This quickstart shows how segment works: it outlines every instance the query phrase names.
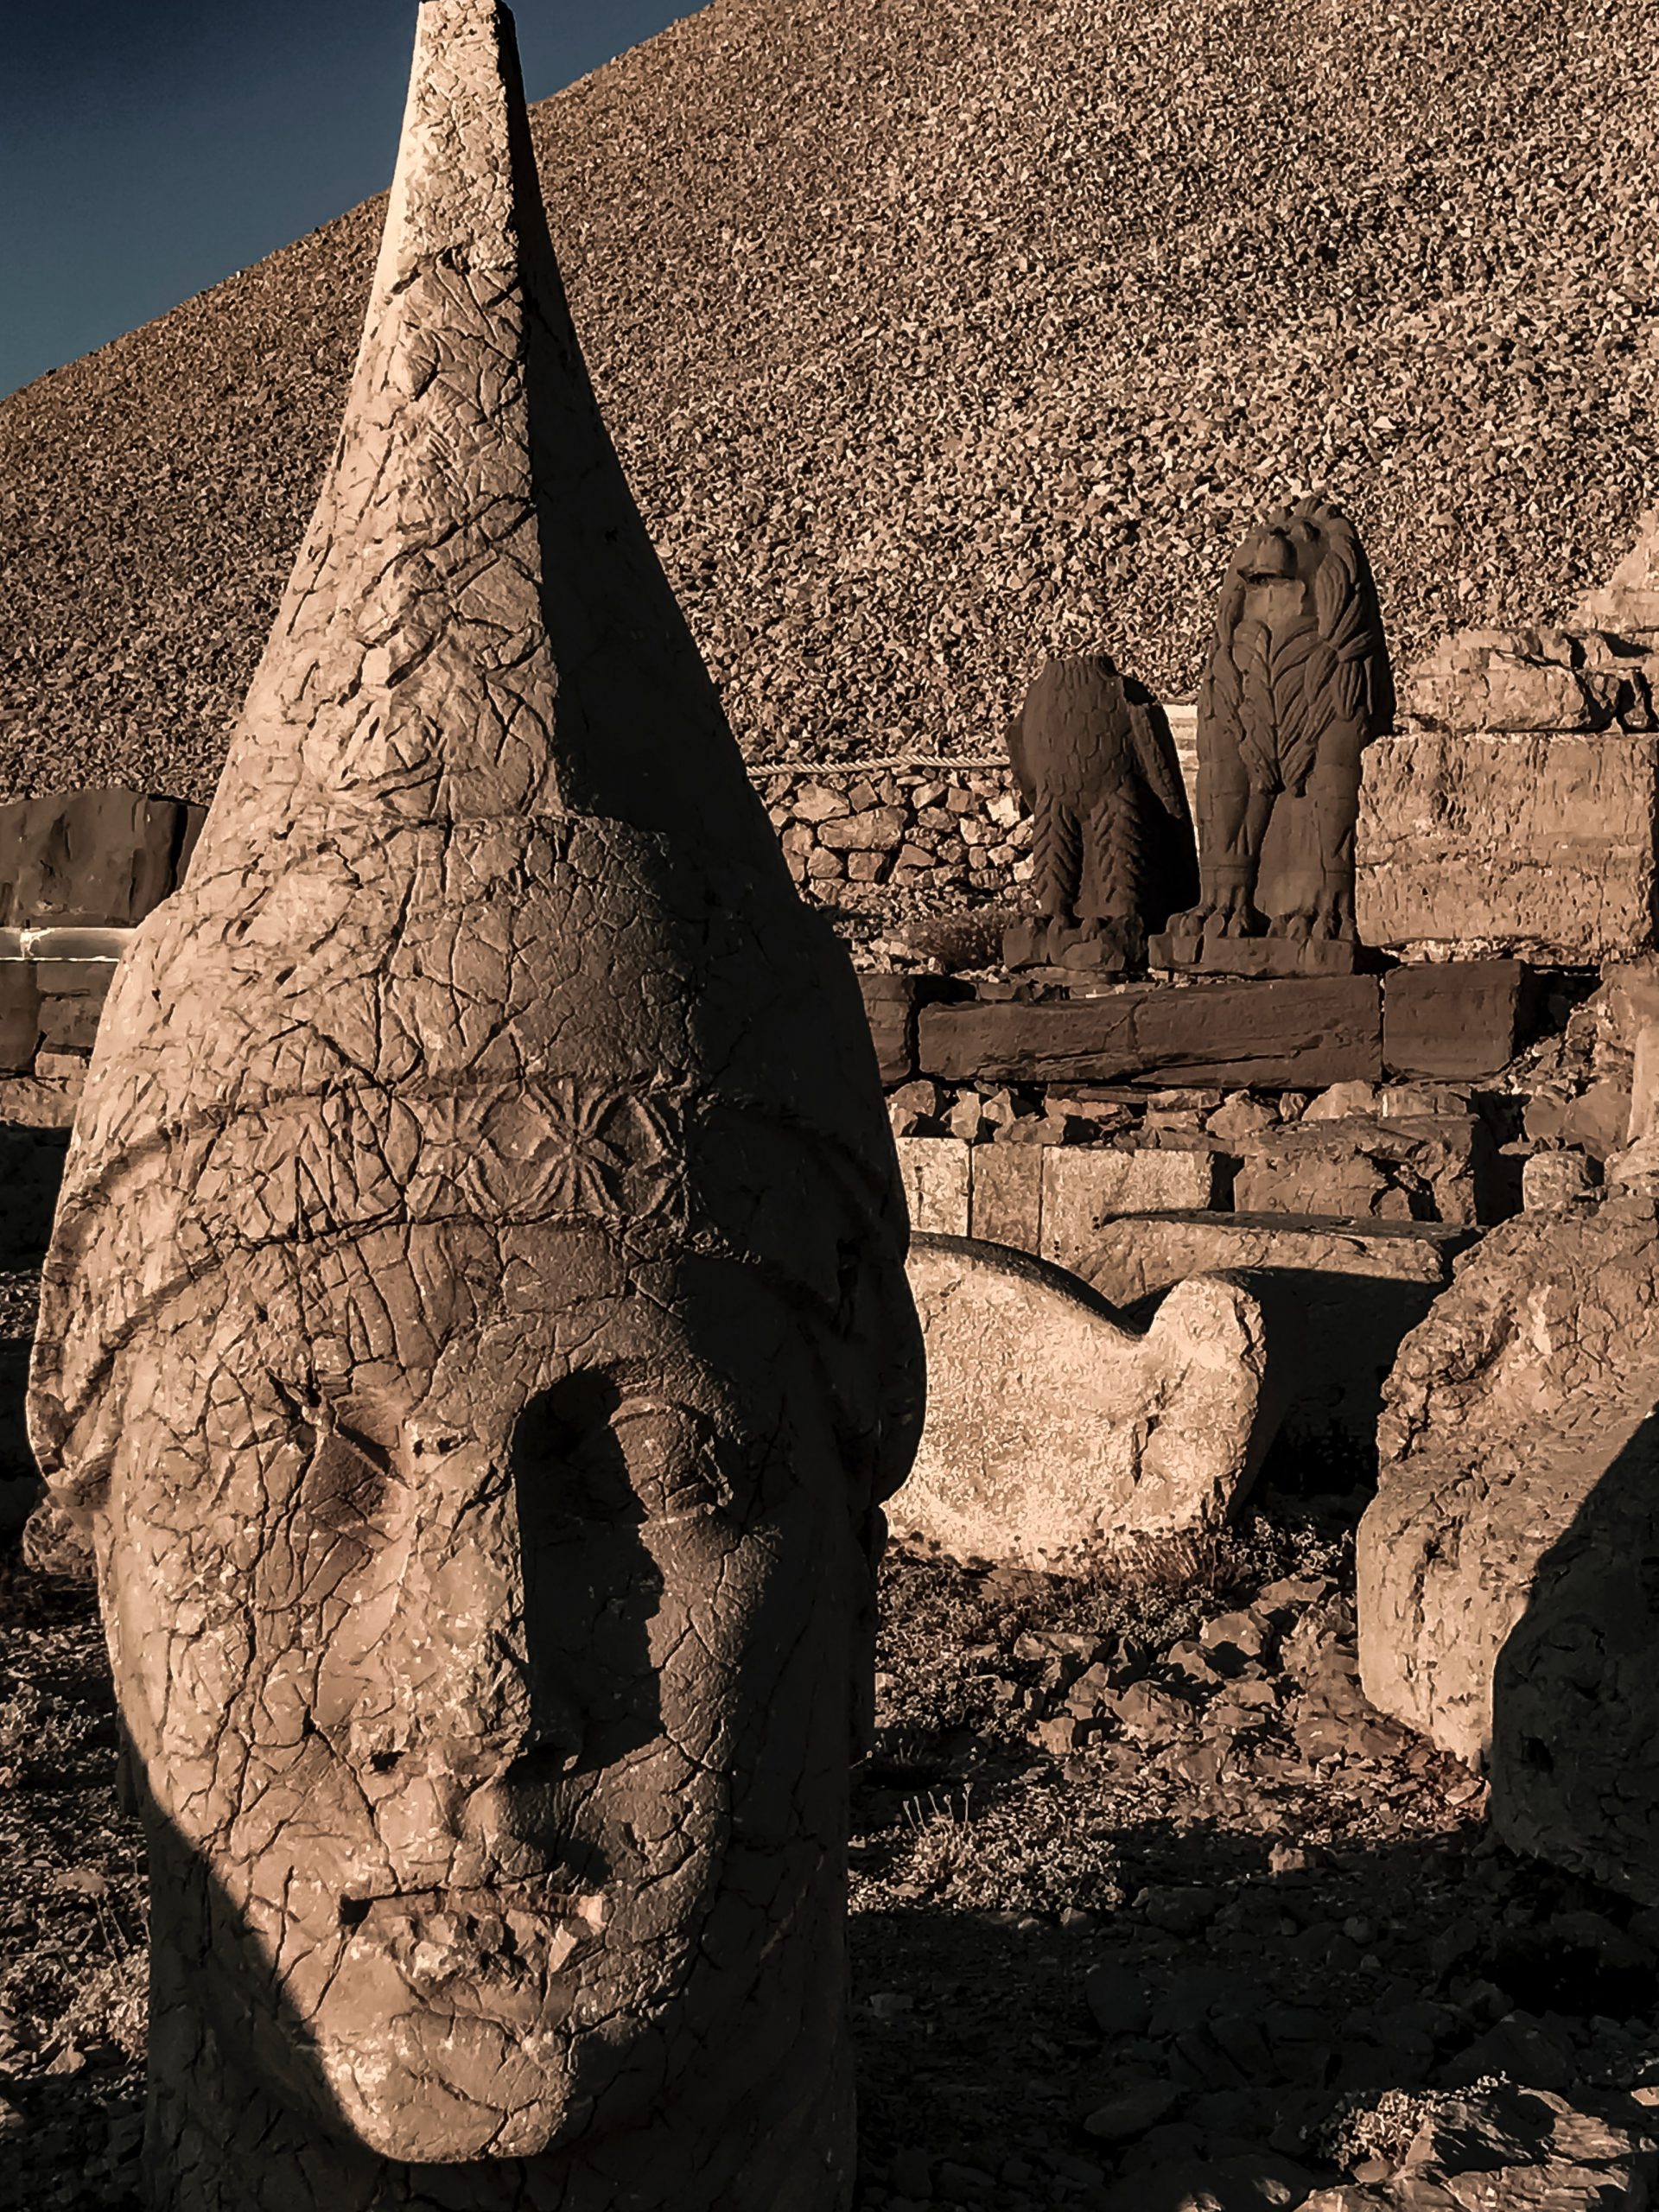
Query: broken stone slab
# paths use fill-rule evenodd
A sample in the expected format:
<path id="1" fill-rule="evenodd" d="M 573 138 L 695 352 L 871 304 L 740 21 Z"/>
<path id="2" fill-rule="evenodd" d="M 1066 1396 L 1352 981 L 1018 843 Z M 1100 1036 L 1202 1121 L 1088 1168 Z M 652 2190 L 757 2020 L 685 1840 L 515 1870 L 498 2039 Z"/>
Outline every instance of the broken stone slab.
<path id="1" fill-rule="evenodd" d="M 1420 1323 L 1452 1277 L 1452 1263 L 1483 1232 L 1440 1224 L 1356 1224 L 1281 1216 L 1196 1212 L 1120 1219 L 1104 1224 L 1076 1268 L 1116 1308 L 1136 1319 L 1153 1298 L 1188 1276 L 1225 1273 L 1246 1283 L 1267 1314 L 1274 1361 L 1268 1380 L 1270 1404 L 1284 1408 L 1279 1434 L 1285 1446 L 1338 1453 L 1363 1470 L 1373 1463 L 1382 1387 L 1405 1335 Z"/>
<path id="2" fill-rule="evenodd" d="M 1612 730 L 1645 734 L 1659 728 L 1654 695 L 1659 688 L 1659 655 L 1593 631 L 1522 628 L 1513 631 L 1478 629 L 1453 633 L 1402 678 L 1399 701 L 1402 721 L 1431 730 L 1461 734 L 1590 734 Z"/>
<path id="3" fill-rule="evenodd" d="M 895 1531 L 918 1534 L 963 1555 L 1008 1560 L 1039 1570 L 1070 1572 L 1136 1538 L 1214 1529 L 1229 1519 L 1264 1447 L 1262 1384 L 1268 1353 L 1262 1311 L 1250 1294 L 1233 1282 L 1196 1279 L 1173 1287 L 1144 1333 L 1125 1327 L 1103 1300 L 1067 1271 L 995 1244 L 922 1235 L 913 1241 L 907 1272 L 925 1338 L 929 1379 L 927 1419 L 912 1472 L 887 1508 Z"/>
<path id="4" fill-rule="evenodd" d="M 1382 1059 L 1391 1077 L 1465 1082 L 1497 1074 L 1512 1060 L 1526 1040 L 1535 996 L 1535 978 L 1522 961 L 1492 959 L 1407 963 L 1389 972 L 1382 982 Z"/>
<path id="5" fill-rule="evenodd" d="M 1634 959 L 1654 949 L 1659 779 L 1659 735 L 1516 734 L 1414 729 L 1376 741 L 1366 753 L 1357 839 L 1357 917 L 1365 943 L 1401 952 L 1431 951 L 1438 959 L 1514 957 L 1551 966 Z"/>
<path id="6" fill-rule="evenodd" d="M 1238 1211 L 1363 1219 L 1427 1220 L 1468 1225 L 1499 1217 L 1499 1162 L 1489 1133 L 1478 1116 L 1373 1116 L 1307 1120 L 1243 1139 L 1233 1198 Z"/>
<path id="7" fill-rule="evenodd" d="M 1359 1643 L 1363 1685 L 1372 1702 L 1491 1777 L 1493 1825 L 1513 1847 L 1659 1903 L 1659 1777 L 1649 1752 L 1659 1723 L 1659 1619 L 1653 1567 L 1659 1545 L 1659 1212 L 1652 1201 L 1619 1198 L 1592 1210 L 1522 1217 L 1497 1229 L 1459 1265 L 1454 1283 L 1402 1347 L 1379 1425 L 1379 1492 L 1361 1522 L 1357 1549 Z"/>
<path id="8" fill-rule="evenodd" d="M 199 806 L 118 788 L 57 793 L 0 805 L 0 925 L 132 925 L 139 922 L 182 881 L 205 813 Z"/>
<path id="9" fill-rule="evenodd" d="M 1169 986 L 1129 986 L 1089 999 L 1046 1003 L 974 1001 L 925 1007 L 918 1023 L 918 1059 L 923 1072 L 951 1080 L 1184 1084 L 1222 1089 L 1320 1088 L 1345 1080 L 1376 1082 L 1382 1077 L 1381 993 L 1373 976 L 1338 976 Z"/>

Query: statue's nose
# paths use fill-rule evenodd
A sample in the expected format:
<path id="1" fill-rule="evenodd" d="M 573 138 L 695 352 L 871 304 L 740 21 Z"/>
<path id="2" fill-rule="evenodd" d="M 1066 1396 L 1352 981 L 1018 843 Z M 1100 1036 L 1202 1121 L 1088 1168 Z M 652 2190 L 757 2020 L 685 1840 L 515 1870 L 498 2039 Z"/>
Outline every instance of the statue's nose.
<path id="1" fill-rule="evenodd" d="M 425 1466 L 391 1510 L 369 1573 L 372 1579 L 331 1643 L 318 1684 L 317 1722 L 364 1775 L 387 1774 L 407 1761 L 470 1783 L 491 1782 L 532 1751 L 572 1760 L 582 1747 L 575 1700 L 537 1660 L 527 1618 L 524 1560 L 513 1485 L 506 1471 L 456 1452 L 440 1471 Z"/>

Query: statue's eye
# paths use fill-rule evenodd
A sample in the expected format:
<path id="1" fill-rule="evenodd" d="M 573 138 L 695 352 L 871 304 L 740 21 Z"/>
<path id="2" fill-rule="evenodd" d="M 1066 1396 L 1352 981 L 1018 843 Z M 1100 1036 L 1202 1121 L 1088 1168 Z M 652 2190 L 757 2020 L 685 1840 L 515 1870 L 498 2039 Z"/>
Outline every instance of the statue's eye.
<path id="1" fill-rule="evenodd" d="M 307 1514 L 319 1526 L 351 1530 L 383 1521 L 402 1488 L 387 1454 L 369 1440 L 342 1428 L 331 1427 L 316 1431 L 302 1483 L 302 1493 Z"/>
<path id="2" fill-rule="evenodd" d="M 640 1397 L 627 1397 L 601 1374 L 588 1372 L 570 1377 L 533 1401 L 521 1417 L 515 1440 L 515 1469 L 521 1525 L 559 1541 L 598 1529 L 731 1507 L 734 1499 L 713 1425 L 691 1408 Z"/>

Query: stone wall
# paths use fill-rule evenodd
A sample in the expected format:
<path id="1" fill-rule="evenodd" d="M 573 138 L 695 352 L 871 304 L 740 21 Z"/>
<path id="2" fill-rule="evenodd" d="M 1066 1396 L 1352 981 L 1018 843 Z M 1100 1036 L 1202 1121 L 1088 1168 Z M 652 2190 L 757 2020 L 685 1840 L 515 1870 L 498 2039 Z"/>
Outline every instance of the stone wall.
<path id="1" fill-rule="evenodd" d="M 930 942 L 925 925 L 931 919 L 987 912 L 999 921 L 1007 908 L 1020 906 L 1031 871 L 1031 827 L 1005 751 L 948 760 L 907 756 L 854 764 L 818 762 L 753 768 L 751 776 L 779 836 L 791 874 L 805 896 L 835 913 L 861 966 L 886 936 L 896 936 L 887 952 L 944 957 L 946 965 L 980 966 L 973 940 Z M 1196 791 L 1196 710 L 1189 702 L 1166 708 L 1190 802 Z"/>

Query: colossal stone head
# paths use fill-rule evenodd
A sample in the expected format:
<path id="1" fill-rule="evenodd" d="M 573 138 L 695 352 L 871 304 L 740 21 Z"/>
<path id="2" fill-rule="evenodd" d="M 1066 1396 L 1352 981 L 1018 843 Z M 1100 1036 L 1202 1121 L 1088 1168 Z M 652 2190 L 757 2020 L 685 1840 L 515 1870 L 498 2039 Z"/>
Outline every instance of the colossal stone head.
<path id="1" fill-rule="evenodd" d="M 920 1364 L 892 1147 L 857 988 L 825 925 L 799 903 L 600 423 L 548 244 L 505 10 L 487 0 L 427 0 L 384 246 L 340 442 L 184 889 L 143 925 L 105 1012 L 48 1263 L 30 1419 L 52 1492 L 90 1517 L 114 1671 L 149 1830 L 154 1891 L 150 2187 L 163 2205 L 840 2208 L 851 2185 L 842 1959 L 846 1777 L 870 1688 L 871 1562 L 920 1422 Z"/>

